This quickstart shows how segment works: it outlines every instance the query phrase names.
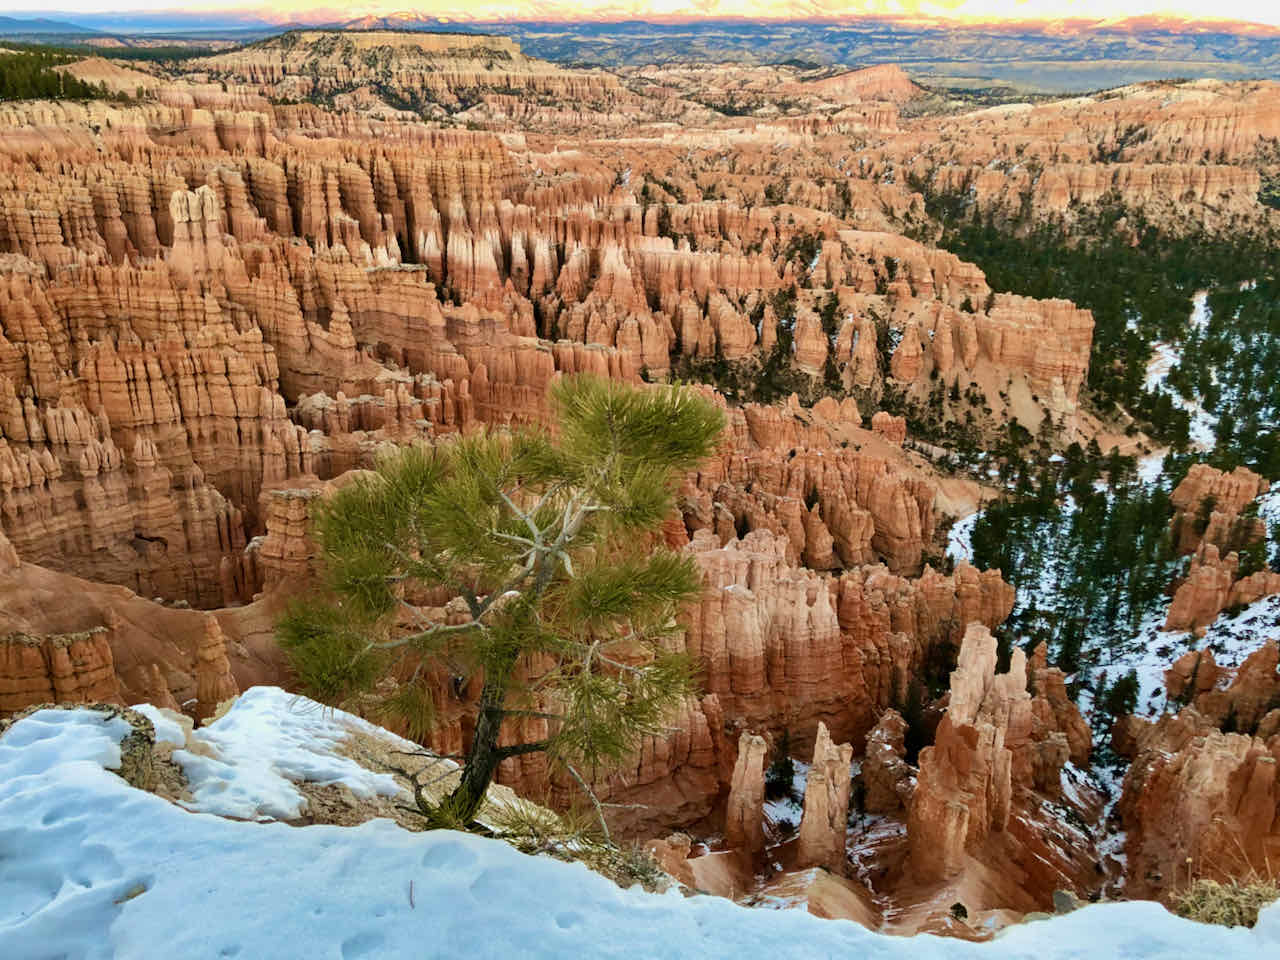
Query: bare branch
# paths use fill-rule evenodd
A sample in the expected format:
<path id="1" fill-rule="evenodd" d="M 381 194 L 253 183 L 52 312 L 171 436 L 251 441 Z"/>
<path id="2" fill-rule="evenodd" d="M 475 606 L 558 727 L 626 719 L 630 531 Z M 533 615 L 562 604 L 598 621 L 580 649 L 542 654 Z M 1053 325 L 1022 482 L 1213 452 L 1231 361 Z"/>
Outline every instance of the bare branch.
<path id="1" fill-rule="evenodd" d="M 440 634 L 465 631 L 478 627 L 477 623 L 472 621 L 462 624 L 448 624 L 438 623 L 426 630 L 394 640 L 370 644 L 370 649 L 395 649 L 428 639 L 433 636 Z"/>
<path id="2" fill-rule="evenodd" d="M 597 654 L 600 661 L 617 669 L 638 675 L 643 673 L 642 669 L 638 667 L 617 661 L 603 654 Z"/>
<path id="3" fill-rule="evenodd" d="M 531 517 L 519 508 L 515 504 L 508 496 L 505 491 L 499 489 L 498 494 L 504 502 L 513 513 L 526 524 L 534 538 L 533 542 L 539 545 L 543 544 L 543 532 L 534 523 Z"/>
<path id="4" fill-rule="evenodd" d="M 465 755 L 461 754 L 437 754 L 426 751 L 413 751 L 391 750 L 390 753 L 399 755 L 419 757 L 425 759 L 429 759 L 435 762 L 446 760 L 460 760 L 465 759 Z"/>
<path id="5" fill-rule="evenodd" d="M 601 803 L 596 795 L 572 764 L 566 763 L 566 767 L 575 780 L 591 801 L 595 808 L 602 832 L 607 843 L 611 843 L 611 835 L 605 820 Z"/>
<path id="6" fill-rule="evenodd" d="M 389 769 L 399 774 L 409 781 L 413 789 L 414 800 L 418 807 L 417 811 L 421 816 L 430 813 L 431 805 L 424 794 L 424 786 L 419 781 L 418 777 L 422 770 L 415 774 L 394 765 L 388 765 Z"/>

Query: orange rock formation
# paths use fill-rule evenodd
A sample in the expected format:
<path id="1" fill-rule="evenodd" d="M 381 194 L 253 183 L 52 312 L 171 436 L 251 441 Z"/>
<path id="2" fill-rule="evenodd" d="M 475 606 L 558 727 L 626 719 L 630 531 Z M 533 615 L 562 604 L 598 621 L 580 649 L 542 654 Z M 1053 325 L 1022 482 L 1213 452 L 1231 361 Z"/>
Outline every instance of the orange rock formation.
<path id="1" fill-rule="evenodd" d="M 1280 677 L 1276 670 L 1280 655 L 1274 640 L 1247 657 L 1226 689 L 1214 688 L 1219 670 L 1207 650 L 1196 664 L 1182 659 L 1170 670 L 1169 694 L 1192 704 L 1176 714 L 1167 713 L 1153 723 L 1136 717 L 1126 718 L 1121 743 L 1132 760 L 1117 809 L 1125 830 L 1129 880 L 1133 895 L 1170 897 L 1194 877 L 1226 878 L 1264 872 L 1280 855 L 1280 711 Z"/>
<path id="2" fill-rule="evenodd" d="M 848 744 L 835 746 L 824 723 L 818 724 L 812 764 L 809 770 L 805 789 L 803 815 L 799 830 L 796 866 L 815 866 L 840 867 L 844 864 L 851 777 L 852 747 Z"/>
<path id="3" fill-rule="evenodd" d="M 1053 693 L 1033 697 L 1027 690 L 1027 661 L 1021 649 L 1014 647 L 1008 673 L 996 673 L 997 641 L 986 628 L 974 623 L 965 633 L 956 670 L 952 673 L 949 701 L 932 746 L 921 750 L 919 777 L 909 807 L 907 832 L 912 875 L 927 881 L 944 881 L 964 869 L 968 855 L 987 847 L 991 836 L 1007 831 L 1015 808 L 1015 787 L 1057 794 L 1061 769 L 1068 759 L 1087 761 L 1088 729 L 1071 703 Z M 1059 729 L 1055 705 L 1062 713 L 1066 731 Z M 1046 667 L 1036 666 L 1037 678 L 1046 677 Z"/>
<path id="4" fill-rule="evenodd" d="M 908 119 L 918 89 L 895 67 L 806 80 L 795 67 L 654 66 L 612 73 L 563 69 L 525 56 L 511 40 L 473 35 L 306 31 L 145 74 L 88 59 L 65 70 L 143 97 L 135 102 L 8 102 L 0 108 L 0 713 L 43 699 L 152 700 L 202 718 L 246 684 L 287 679 L 270 627 L 284 597 L 315 585 L 310 510 L 387 447 L 543 419 L 547 386 L 559 375 L 585 371 L 630 382 L 693 374 L 726 410 L 728 429 L 719 453 L 686 479 L 662 536 L 694 557 L 707 590 L 679 619 L 706 686 L 626 765 L 595 782 L 621 834 L 651 837 L 678 827 L 724 829 L 730 849 L 691 859 L 689 838 L 665 842 L 671 864 L 697 886 L 731 892 L 755 885 L 752 860 L 772 855 L 761 814 L 766 744 L 786 730 L 814 757 L 800 833 L 769 896 L 810 898 L 811 909 L 873 923 L 881 919 L 845 854 L 852 744 L 868 744 L 861 771 L 868 807 L 906 825 L 875 858 L 901 875 L 866 885 L 903 902 L 961 888 L 973 907 L 1041 908 L 1055 886 L 1089 887 L 1090 842 L 1060 843 L 1050 808 L 1064 763 L 1088 761 L 1090 733 L 1042 651 L 996 675 L 992 629 L 1011 613 L 1014 592 L 997 571 L 932 569 L 941 512 L 977 494 L 932 469 L 901 414 L 943 386 L 977 394 L 981 430 L 1003 431 L 1011 418 L 1065 446 L 1091 429 L 1080 408 L 1094 330 L 1087 310 L 993 291 L 980 269 L 913 237 L 930 235 L 920 186 L 968 194 L 977 209 L 1065 217 L 1115 194 L 1153 219 L 1223 229 L 1261 219 L 1258 169 L 1280 128 L 1274 84 L 1156 84 L 1095 98 Z M 1274 761 L 1273 653 L 1257 654 L 1224 690 L 1182 662 L 1169 687 L 1195 710 L 1129 736 L 1144 764 L 1125 791 L 1133 861 L 1164 874 L 1187 844 L 1163 835 L 1165 819 L 1227 818 L 1191 855 L 1221 856 L 1230 838 L 1271 843 L 1264 816 Z M 1180 549 L 1196 558 L 1170 609 L 1169 628 L 1201 626 L 1224 607 L 1280 589 L 1270 573 L 1236 581 L 1232 552 L 1258 535 L 1245 507 L 1267 488 L 1257 475 L 1196 466 L 1175 493 Z M 949 702 L 917 773 L 906 761 L 906 722 L 893 710 L 925 662 L 950 643 L 961 646 Z M 476 689 L 441 674 L 436 747 L 464 748 Z M 564 803 L 578 791 L 533 755 L 504 762 L 501 780 Z M 1224 771 L 1224 786 L 1171 799 L 1168 783 L 1197 784 L 1205 771 Z M 928 906 L 900 918 L 904 929 L 939 922 Z M 512 738 L 544 735 L 545 720 L 531 718 Z M 448 618 L 450 597 L 439 596 L 427 612 Z"/>

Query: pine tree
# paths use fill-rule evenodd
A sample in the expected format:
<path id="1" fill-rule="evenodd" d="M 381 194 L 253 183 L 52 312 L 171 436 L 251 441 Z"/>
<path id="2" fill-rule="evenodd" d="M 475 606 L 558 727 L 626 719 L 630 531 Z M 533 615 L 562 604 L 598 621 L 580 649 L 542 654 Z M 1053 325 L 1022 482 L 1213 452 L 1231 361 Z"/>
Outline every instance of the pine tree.
<path id="1" fill-rule="evenodd" d="M 791 748 L 789 730 L 784 728 L 775 747 L 774 755 L 765 775 L 765 794 L 767 799 L 776 800 L 791 796 L 794 789 L 795 767 L 790 752 Z"/>
<path id="2" fill-rule="evenodd" d="M 381 461 L 374 475 L 339 489 L 319 511 L 315 529 L 331 601 L 308 598 L 292 606 L 276 628 L 303 689 L 324 702 L 369 705 L 404 719 L 413 735 L 424 736 L 433 718 L 428 679 L 433 667 L 484 678 L 472 736 L 458 787 L 437 806 L 419 796 L 418 805 L 431 823 L 464 825 L 474 819 L 501 760 L 540 751 L 585 786 L 580 770 L 622 761 L 647 736 L 661 732 L 671 707 L 694 689 L 690 660 L 669 650 L 677 608 L 697 596 L 701 582 L 693 559 L 656 545 L 653 535 L 673 506 L 675 479 L 711 454 L 724 420 L 718 408 L 693 390 L 677 387 L 641 389 L 592 377 L 563 378 L 552 389 L 553 430 L 482 431 L 432 446 L 407 448 Z M 466 603 L 460 622 L 426 622 L 411 599 L 426 590 L 446 591 Z M 548 720 L 548 736 L 528 742 L 505 743 L 503 722 L 530 717 Z M 532 684 L 525 669 L 534 655 L 551 667 Z M 385 680 L 393 676 L 410 678 L 388 694 Z"/>
<path id="3" fill-rule="evenodd" d="M 1101 699 L 1100 707 L 1107 715 L 1118 718 L 1132 713 L 1136 708 L 1140 691 L 1139 682 L 1136 672 L 1131 669 L 1123 675 L 1117 678 L 1113 686 L 1106 690 Z"/>

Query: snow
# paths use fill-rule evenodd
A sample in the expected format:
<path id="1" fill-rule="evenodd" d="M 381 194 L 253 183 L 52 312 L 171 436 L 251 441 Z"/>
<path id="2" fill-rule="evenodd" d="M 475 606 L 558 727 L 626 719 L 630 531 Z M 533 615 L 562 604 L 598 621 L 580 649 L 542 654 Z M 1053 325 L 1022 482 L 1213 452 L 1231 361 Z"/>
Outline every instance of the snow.
<path id="1" fill-rule="evenodd" d="M 1193 307 L 1189 322 L 1193 328 L 1202 329 L 1208 324 L 1210 317 L 1210 312 L 1208 308 L 1208 290 L 1200 290 L 1195 293 L 1192 299 Z M 1245 289 L 1243 284 L 1240 289 Z"/>
<path id="2" fill-rule="evenodd" d="M 1276 484 L 1272 489 L 1258 498 L 1259 507 L 1258 514 L 1266 523 L 1269 531 L 1271 527 L 1280 523 L 1280 484 Z"/>
<path id="3" fill-rule="evenodd" d="M 973 558 L 972 535 L 981 512 L 979 511 L 956 520 L 949 531 L 946 556 L 958 563 L 961 559 L 972 563 Z"/>
<path id="4" fill-rule="evenodd" d="M 238 698 L 230 710 L 214 724 L 193 733 L 193 740 L 214 755 L 210 757 L 192 749 L 175 750 L 172 757 L 186 775 L 195 801 L 191 809 L 245 819 L 296 819 L 303 813 L 307 802 L 294 783 L 343 784 L 359 799 L 404 793 L 392 775 L 374 773 L 335 751 L 353 728 L 390 735 L 350 714 L 327 708 L 274 687 L 253 687 Z M 403 740 L 405 750 L 420 749 Z"/>
<path id="5" fill-rule="evenodd" d="M 1137 463 L 1137 476 L 1142 483 L 1149 486 L 1159 484 L 1164 474 L 1164 461 L 1168 450 L 1161 449 L 1139 459 Z"/>
<path id="6" fill-rule="evenodd" d="M 1095 737 L 1103 736 L 1112 722 L 1109 716 L 1092 716 L 1093 695 L 1099 675 L 1105 673 L 1110 684 L 1132 669 L 1137 674 L 1139 691 L 1135 714 L 1151 717 L 1163 712 L 1167 705 L 1164 690 L 1164 671 L 1176 657 L 1186 651 L 1190 633 L 1166 633 L 1160 629 L 1166 616 L 1166 610 L 1162 608 L 1151 612 L 1143 619 L 1135 635 L 1123 643 L 1100 647 L 1106 659 L 1086 672 L 1089 681 L 1081 691 L 1078 702 L 1081 711 L 1093 721 Z"/>
<path id="7" fill-rule="evenodd" d="M 722 898 L 623 890 L 579 864 L 523 855 L 501 841 L 448 831 L 411 833 L 384 819 L 353 827 L 249 822 L 190 812 L 130 786 L 107 770 L 120 763 L 119 741 L 130 729 L 124 721 L 87 710 L 42 710 L 16 723 L 0 741 L 0 954 L 7 960 L 127 958 L 422 957 L 861 957 L 891 960 L 954 958 L 1053 960 L 1088 956 L 1140 960 L 1210 955 L 1221 958 L 1272 956 L 1280 946 L 1280 906 L 1266 909 L 1253 931 L 1192 924 L 1149 902 L 1091 905 L 1069 915 L 1015 926 L 987 945 L 930 937 L 890 938 L 845 921 L 826 921 L 802 911 L 752 911 Z M 296 722 L 320 709 L 249 691 L 250 704 L 228 762 L 244 760 L 245 726 L 273 717 L 295 734 L 315 728 L 321 737 L 308 752 L 329 753 L 328 731 Z M 301 750 L 300 744 L 278 741 L 266 749 Z"/>
<path id="8" fill-rule="evenodd" d="M 1275 639 L 1280 625 L 1280 594 L 1272 594 L 1246 606 L 1234 615 L 1223 613 L 1208 627 L 1204 639 L 1196 644 L 1197 648 L 1207 646 L 1213 650 L 1216 662 L 1221 666 L 1238 667 L 1248 655 L 1256 651 L 1265 641 Z"/>
<path id="9" fill-rule="evenodd" d="M 798 760 L 793 760 L 793 780 L 789 795 L 773 800 L 767 800 L 764 808 L 768 823 L 775 825 L 784 820 L 788 821 L 794 828 L 798 829 L 803 815 L 803 799 L 807 784 L 808 773 L 811 765 Z"/>
<path id="10" fill-rule="evenodd" d="M 1176 658 L 1191 650 L 1212 649 L 1216 663 L 1223 668 L 1236 668 L 1266 640 L 1274 638 L 1280 625 L 1280 594 L 1272 594 L 1246 606 L 1233 616 L 1223 612 L 1207 629 L 1202 639 L 1187 631 L 1163 631 L 1162 626 L 1168 609 L 1157 610 L 1145 617 L 1134 637 L 1111 650 L 1109 659 L 1088 671 L 1089 681 L 1081 691 L 1078 704 L 1085 715 L 1089 717 L 1093 706 L 1091 694 L 1100 673 L 1105 672 L 1112 683 L 1130 669 L 1134 669 L 1139 681 L 1139 695 L 1135 714 L 1152 718 L 1166 711 L 1179 709 L 1178 705 L 1169 703 L 1165 694 L 1164 672 Z M 1110 717 L 1098 716 L 1094 725 L 1095 736 L 1109 725 Z"/>
<path id="11" fill-rule="evenodd" d="M 1169 394 L 1174 404 L 1190 414 L 1189 439 L 1194 450 L 1212 450 L 1216 442 L 1215 428 L 1219 419 L 1206 411 L 1202 405 L 1194 400 L 1185 398 L 1177 391 L 1168 387 L 1166 382 L 1169 373 L 1181 360 L 1181 351 L 1173 345 L 1158 341 L 1152 344 L 1152 357 L 1148 364 L 1144 386 L 1147 391 L 1156 394 L 1163 392 Z M 1188 321 L 1191 328 L 1201 329 L 1206 326 L 1210 317 L 1207 291 L 1197 291 L 1193 297 L 1193 309 Z"/>
<path id="12" fill-rule="evenodd" d="M 160 709 L 149 703 L 134 705 L 131 709 L 147 717 L 153 723 L 156 743 L 161 744 L 167 743 L 180 747 L 186 747 L 186 735 L 183 727 Z"/>

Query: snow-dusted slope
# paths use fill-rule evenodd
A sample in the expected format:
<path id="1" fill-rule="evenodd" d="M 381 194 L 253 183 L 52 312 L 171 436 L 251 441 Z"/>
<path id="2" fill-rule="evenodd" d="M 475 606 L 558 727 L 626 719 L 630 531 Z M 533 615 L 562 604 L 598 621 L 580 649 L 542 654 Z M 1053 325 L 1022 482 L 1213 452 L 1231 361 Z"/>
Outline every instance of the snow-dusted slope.
<path id="1" fill-rule="evenodd" d="M 173 758 L 181 766 L 196 800 L 192 808 L 203 812 L 254 820 L 297 819 L 307 802 L 293 784 L 303 781 L 324 785 L 342 784 L 360 799 L 406 793 L 390 774 L 373 773 L 336 751 L 351 730 L 361 730 L 392 739 L 394 735 L 352 715 L 327 708 L 274 687 L 254 687 L 240 696 L 225 717 L 193 733 L 194 746 L 207 748 L 208 755 L 186 749 L 174 751 Z M 400 748 L 413 751 L 416 745 L 394 737 Z"/>
<path id="2" fill-rule="evenodd" d="M 47 958 L 258 958 L 592 957 L 879 958 L 883 960 L 974 957 L 985 959 L 1260 957 L 1280 952 L 1280 906 L 1268 909 L 1254 931 L 1193 925 L 1148 902 L 1091 906 L 1064 917 L 1015 927 L 997 941 L 978 945 L 927 937 L 904 939 L 875 934 L 849 922 L 821 920 L 800 911 L 753 911 L 716 897 L 624 891 L 580 865 L 522 855 L 500 841 L 451 832 L 411 833 L 383 819 L 352 828 L 237 821 L 189 811 L 129 786 L 107 770 L 121 763 L 118 744 L 128 724 L 87 710 L 44 710 L 18 722 L 0 740 L 0 956 L 7 960 Z M 278 745 L 268 739 L 258 760 L 273 768 Z M 286 697 L 270 697 L 271 710 L 293 712 Z M 257 698 L 257 723 L 271 721 L 264 698 Z M 331 747 L 318 740 L 301 748 L 320 756 Z M 241 756 L 233 750 L 222 758 L 233 768 Z M 277 715 L 279 725 L 288 729 L 297 717 Z"/>

